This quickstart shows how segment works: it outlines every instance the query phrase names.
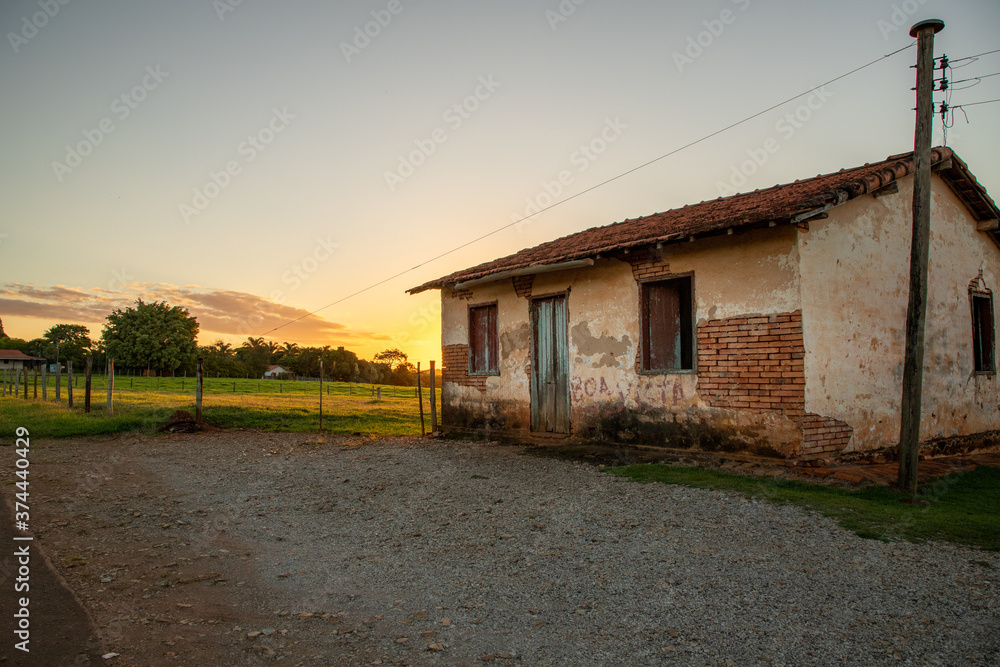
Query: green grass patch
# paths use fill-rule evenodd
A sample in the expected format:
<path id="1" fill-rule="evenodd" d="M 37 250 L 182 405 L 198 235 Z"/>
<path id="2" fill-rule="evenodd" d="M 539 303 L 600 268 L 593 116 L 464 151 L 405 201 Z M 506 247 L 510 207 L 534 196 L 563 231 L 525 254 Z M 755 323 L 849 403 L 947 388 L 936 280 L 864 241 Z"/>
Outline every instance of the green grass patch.
<path id="1" fill-rule="evenodd" d="M 943 540 L 971 545 L 994 551 L 1000 550 L 1000 468 L 978 467 L 974 472 L 951 475 L 921 487 L 915 504 L 904 502 L 908 495 L 886 487 L 876 486 L 852 490 L 783 479 L 757 478 L 704 469 L 660 464 L 643 464 L 608 468 L 607 473 L 641 482 L 655 482 L 701 488 L 731 491 L 777 504 L 794 504 L 820 513 L 835 520 L 843 527 L 865 538 L 884 540 Z"/>
<path id="2" fill-rule="evenodd" d="M 69 437 L 102 435 L 133 431 L 155 433 L 176 409 L 195 413 L 195 381 L 190 378 L 143 378 L 117 377 L 115 381 L 113 417 L 106 414 L 106 378 L 95 376 L 92 388 L 92 411 L 88 414 L 83 412 L 84 393 L 82 380 L 78 378 L 74 393 L 74 409 L 67 408 L 67 391 L 64 377 L 60 403 L 55 401 L 54 378 L 48 377 L 47 400 L 34 399 L 34 386 L 29 382 L 29 400 L 0 396 L 0 438 L 10 438 L 18 426 L 26 427 L 33 437 Z M 203 399 L 203 418 L 213 426 L 230 429 L 241 428 L 269 431 L 304 432 L 319 430 L 319 382 L 303 382 L 214 378 L 205 380 Z M 381 386 L 381 399 L 373 397 L 371 385 L 344 383 L 323 383 L 323 431 L 335 433 L 362 433 L 380 436 L 420 434 L 419 406 L 414 387 Z M 426 425 L 429 429 L 429 389 L 424 387 L 423 398 Z"/>

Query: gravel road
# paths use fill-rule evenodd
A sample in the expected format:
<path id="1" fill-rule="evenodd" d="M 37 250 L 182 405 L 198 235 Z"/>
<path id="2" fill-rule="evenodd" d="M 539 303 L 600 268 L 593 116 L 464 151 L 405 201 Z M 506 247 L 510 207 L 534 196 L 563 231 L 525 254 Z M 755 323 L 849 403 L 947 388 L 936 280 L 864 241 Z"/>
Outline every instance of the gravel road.
<path id="1" fill-rule="evenodd" d="M 519 447 L 477 443 L 325 438 L 296 434 L 219 433 L 148 438 L 65 441 L 36 444 L 32 466 L 44 491 L 42 542 L 93 615 L 117 664 L 213 664 L 277 664 L 281 665 L 376 664 L 689 665 L 1000 665 L 999 554 L 946 544 L 886 543 L 859 538 L 826 519 L 794 507 L 779 507 L 733 494 L 621 480 L 586 464 L 529 456 Z M 73 530 L 80 516 L 89 517 L 90 530 Z"/>

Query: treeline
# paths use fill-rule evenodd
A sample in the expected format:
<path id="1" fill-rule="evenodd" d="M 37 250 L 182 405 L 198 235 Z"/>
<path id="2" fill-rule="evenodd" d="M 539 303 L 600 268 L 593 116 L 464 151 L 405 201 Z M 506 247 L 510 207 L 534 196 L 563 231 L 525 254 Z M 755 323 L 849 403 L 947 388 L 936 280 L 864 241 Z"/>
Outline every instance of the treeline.
<path id="1" fill-rule="evenodd" d="M 295 343 L 286 342 L 279 344 L 259 338 L 249 338 L 237 348 L 220 340 L 210 345 L 198 348 L 198 354 L 203 360 L 205 374 L 210 377 L 262 377 L 271 366 L 278 366 L 298 376 L 313 378 L 319 378 L 322 359 L 323 378 L 338 381 L 416 386 L 416 369 L 407 359 L 407 354 L 395 349 L 379 352 L 372 361 L 359 358 L 357 354 L 342 347 L 303 347 Z"/>
<path id="2" fill-rule="evenodd" d="M 118 373 L 157 375 L 195 375 L 199 356 L 203 359 L 205 376 L 262 378 L 271 366 L 279 366 L 293 376 L 319 378 L 321 360 L 323 377 L 328 380 L 416 386 L 416 370 L 401 350 L 391 349 L 380 352 L 370 361 L 343 347 L 304 347 L 290 341 L 280 344 L 260 338 L 249 338 L 236 348 L 220 339 L 207 346 L 197 346 L 198 323 L 185 309 L 160 302 L 144 303 L 140 298 L 134 307 L 114 310 L 110 315 L 99 340 L 91 340 L 88 327 L 75 324 L 59 324 L 52 327 L 40 338 L 25 340 L 6 336 L 0 320 L 0 349 L 17 349 L 27 354 L 65 365 L 70 360 L 79 371 L 88 356 L 92 356 L 100 373 L 108 356 L 114 358 Z"/>

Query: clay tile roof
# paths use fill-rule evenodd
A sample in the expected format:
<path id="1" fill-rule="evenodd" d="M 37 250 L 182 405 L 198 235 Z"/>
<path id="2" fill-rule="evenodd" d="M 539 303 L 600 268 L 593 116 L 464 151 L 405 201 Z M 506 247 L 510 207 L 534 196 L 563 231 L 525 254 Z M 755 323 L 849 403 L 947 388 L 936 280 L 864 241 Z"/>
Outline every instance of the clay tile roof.
<path id="1" fill-rule="evenodd" d="M 0 360 L 15 361 L 43 361 L 44 359 L 40 357 L 29 356 L 18 350 L 4 349 L 0 349 Z"/>
<path id="2" fill-rule="evenodd" d="M 406 291 L 413 294 L 506 271 L 587 258 L 630 248 L 660 243 L 671 243 L 694 237 L 724 233 L 728 230 L 765 226 L 770 222 L 783 223 L 797 222 L 852 199 L 874 192 L 913 172 L 914 160 L 912 152 L 893 156 L 882 161 L 748 193 L 744 193 L 585 230 L 430 281 Z M 996 206 L 962 161 L 948 148 L 934 148 L 931 161 L 943 169 L 938 172 L 969 208 L 977 220 L 996 219 L 1000 214 Z"/>

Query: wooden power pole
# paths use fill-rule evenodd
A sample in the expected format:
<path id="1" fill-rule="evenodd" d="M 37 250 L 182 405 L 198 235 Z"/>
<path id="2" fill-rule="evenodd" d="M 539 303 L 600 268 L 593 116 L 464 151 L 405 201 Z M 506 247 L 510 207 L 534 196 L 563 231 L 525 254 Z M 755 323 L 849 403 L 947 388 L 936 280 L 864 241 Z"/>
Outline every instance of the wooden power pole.
<path id="1" fill-rule="evenodd" d="M 942 20 L 928 19 L 915 24 L 909 34 L 918 40 L 916 99 L 917 105 L 915 127 L 914 153 L 915 169 L 913 196 L 913 221 L 910 260 L 909 297 L 906 322 L 899 455 L 898 486 L 916 495 L 921 411 L 922 375 L 924 355 L 925 319 L 927 306 L 931 189 L 931 152 L 933 111 L 934 35 L 945 27 Z"/>

